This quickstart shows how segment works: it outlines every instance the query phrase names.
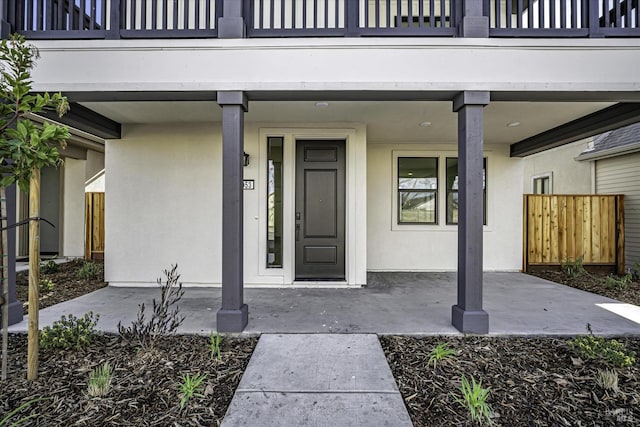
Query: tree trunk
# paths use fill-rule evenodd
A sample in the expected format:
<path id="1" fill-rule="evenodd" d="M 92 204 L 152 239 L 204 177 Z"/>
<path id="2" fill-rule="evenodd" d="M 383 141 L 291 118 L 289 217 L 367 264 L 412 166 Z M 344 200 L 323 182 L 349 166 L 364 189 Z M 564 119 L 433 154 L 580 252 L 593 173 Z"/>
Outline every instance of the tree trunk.
<path id="1" fill-rule="evenodd" d="M 29 224 L 29 278 L 28 313 L 28 340 L 27 363 L 27 380 L 34 380 L 38 378 L 39 349 L 39 298 L 40 258 L 40 226 L 39 222 L 40 192 L 40 169 L 34 168 L 31 174 L 30 182 L 29 205 L 29 217 L 31 218 Z"/>
<path id="2" fill-rule="evenodd" d="M 6 381 L 7 377 L 8 343 L 9 296 L 8 270 L 9 266 L 8 257 L 8 249 L 7 238 L 8 230 L 2 230 L 0 241 L 0 253 L 2 268 L 2 293 L 3 297 L 2 318 L 2 356 L 1 379 Z M 0 187 L 0 218 L 8 218 L 6 206 L 6 191 L 5 187 Z M 0 221 L 0 229 L 6 223 L 0 220 Z M 6 222 L 8 226 L 8 219 Z"/>

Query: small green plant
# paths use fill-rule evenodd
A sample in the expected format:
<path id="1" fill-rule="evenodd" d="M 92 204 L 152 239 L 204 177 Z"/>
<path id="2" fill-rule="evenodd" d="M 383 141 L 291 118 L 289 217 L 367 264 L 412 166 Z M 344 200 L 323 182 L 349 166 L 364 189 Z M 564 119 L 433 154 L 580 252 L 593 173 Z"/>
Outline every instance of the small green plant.
<path id="1" fill-rule="evenodd" d="M 605 284 L 608 288 L 615 289 L 619 289 L 623 290 L 628 288 L 629 284 L 633 281 L 633 276 L 630 272 L 619 278 L 612 275 L 607 276 L 605 280 Z"/>
<path id="2" fill-rule="evenodd" d="M 482 382 L 480 381 L 476 382 L 475 377 L 471 376 L 471 385 L 464 375 L 462 375 L 460 390 L 462 397 L 453 396 L 456 402 L 457 402 L 467 410 L 472 421 L 480 425 L 486 424 L 492 425 L 492 411 L 487 401 L 491 389 L 482 387 Z"/>
<path id="3" fill-rule="evenodd" d="M 44 261 L 40 263 L 40 269 L 41 273 L 46 274 L 51 274 L 55 273 L 59 271 L 60 267 L 54 260 L 47 260 L 49 261 Z"/>
<path id="4" fill-rule="evenodd" d="M 41 292 L 52 292 L 55 287 L 55 285 L 53 281 L 49 279 L 41 279 L 39 283 L 39 288 Z"/>
<path id="5" fill-rule="evenodd" d="M 204 380 L 206 378 L 206 374 L 196 374 L 192 377 L 188 373 L 182 377 L 182 381 L 179 387 L 180 395 L 180 410 L 184 409 L 192 397 L 204 397 L 200 392 L 201 388 L 201 384 Z"/>
<path id="6" fill-rule="evenodd" d="M 45 326 L 40 333 L 40 344 L 42 348 L 48 348 L 79 349 L 85 347 L 91 343 L 96 334 L 95 327 L 99 318 L 99 313 L 94 316 L 93 312 L 89 312 L 79 319 L 71 314 L 68 317 L 63 315 L 60 320 L 54 322 L 52 326 Z"/>
<path id="7" fill-rule="evenodd" d="M 573 261 L 568 260 L 561 264 L 562 269 L 568 277 L 573 278 L 580 276 L 586 272 L 583 265 L 584 256 L 581 256 Z"/>
<path id="8" fill-rule="evenodd" d="M 0 421 L 0 427 L 8 426 L 12 427 L 17 426 L 29 420 L 38 416 L 37 412 L 24 417 L 20 418 L 16 420 L 11 421 L 18 413 L 25 409 L 32 404 L 38 402 L 44 398 L 36 398 L 23 403 L 15 409 L 6 414 Z"/>
<path id="9" fill-rule="evenodd" d="M 598 369 L 598 375 L 596 379 L 597 385 L 603 389 L 615 393 L 619 392 L 618 382 L 619 378 L 617 372 L 613 370 L 604 370 Z"/>
<path id="10" fill-rule="evenodd" d="M 221 337 L 219 333 L 214 334 L 212 330 L 209 339 L 209 346 L 211 358 L 216 358 L 218 361 L 221 360 Z"/>
<path id="11" fill-rule="evenodd" d="M 636 261 L 635 263 L 634 261 L 633 267 L 630 269 L 629 274 L 630 272 L 634 281 L 640 281 L 640 261 Z"/>
<path id="12" fill-rule="evenodd" d="M 440 343 L 434 348 L 430 351 L 428 363 L 430 365 L 432 364 L 435 370 L 437 363 L 451 359 L 456 355 L 456 351 L 452 349 L 449 349 L 447 343 Z"/>
<path id="13" fill-rule="evenodd" d="M 107 395 L 111 388 L 113 374 L 113 370 L 108 362 L 105 362 L 104 364 L 96 368 L 91 371 L 88 383 L 88 394 L 92 397 L 102 397 Z"/>
<path id="14" fill-rule="evenodd" d="M 625 367 L 635 364 L 635 351 L 627 350 L 624 344 L 614 339 L 607 340 L 602 337 L 595 337 L 592 332 L 590 324 L 587 324 L 587 330 L 589 334 L 583 337 L 578 337 L 568 342 L 569 347 L 575 351 L 583 360 L 601 360 L 616 367 Z"/>
<path id="15" fill-rule="evenodd" d="M 94 262 L 90 261 L 84 261 L 83 264 L 77 272 L 77 277 L 80 279 L 93 279 L 97 277 L 100 273 L 100 269 L 99 265 Z"/>

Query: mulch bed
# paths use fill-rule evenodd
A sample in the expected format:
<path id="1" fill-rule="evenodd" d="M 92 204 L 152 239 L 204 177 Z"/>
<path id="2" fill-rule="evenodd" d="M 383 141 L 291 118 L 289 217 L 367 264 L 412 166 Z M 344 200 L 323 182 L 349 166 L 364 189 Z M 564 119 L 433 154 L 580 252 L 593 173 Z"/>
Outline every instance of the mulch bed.
<path id="1" fill-rule="evenodd" d="M 640 305 L 640 281 L 633 281 L 623 288 L 607 285 L 607 274 L 600 272 L 583 272 L 572 277 L 566 274 L 563 270 L 558 269 L 556 270 L 550 270 L 532 271 L 529 274 L 579 289 L 590 292 L 635 305 Z M 619 276 L 611 276 L 619 279 Z"/>
<path id="2" fill-rule="evenodd" d="M 493 424 L 504 426 L 571 426 L 640 425 L 640 369 L 637 362 L 633 367 L 615 368 L 619 375 L 619 393 L 607 392 L 595 384 L 599 369 L 605 366 L 591 360 L 580 365 L 565 339 L 544 338 L 448 337 L 432 337 L 422 338 L 389 336 L 381 338 L 382 345 L 415 427 L 427 426 L 472 425 L 466 410 L 454 399 L 461 396 L 459 389 L 462 375 L 482 381 L 482 386 L 490 388 L 489 403 L 494 413 Z M 458 352 L 454 359 L 439 363 L 435 369 L 428 363 L 430 350 L 443 341 Z M 620 339 L 626 346 L 640 356 L 640 339 Z"/>
<path id="3" fill-rule="evenodd" d="M 57 272 L 51 273 L 47 273 L 41 272 L 40 276 L 41 280 L 51 280 L 54 284 L 53 290 L 48 291 L 40 290 L 39 305 L 41 309 L 87 294 L 108 285 L 103 280 L 104 274 L 103 263 L 99 261 L 94 261 L 99 268 L 99 272 L 96 277 L 89 279 L 81 279 L 77 277 L 77 271 L 84 264 L 84 260 L 76 259 L 66 263 L 58 264 L 59 268 Z M 16 295 L 17 299 L 23 302 L 23 313 L 27 315 L 28 297 L 28 271 L 24 271 L 16 273 Z"/>
<path id="4" fill-rule="evenodd" d="M 38 415 L 20 426 L 57 426 L 68 425 L 91 426 L 218 426 L 221 422 L 258 339 L 246 339 L 222 338 L 221 361 L 211 357 L 209 350 L 209 338 L 201 336 L 171 336 L 163 338 L 153 350 L 140 350 L 138 345 L 126 341 L 115 335 L 101 335 L 84 350 L 41 349 L 39 380 L 26 382 L 26 335 L 11 335 L 9 345 L 9 380 L 0 382 L 0 414 L 4 414 L 35 398 L 43 399 L 28 405 L 13 421 L 32 414 Z M 112 391 L 105 397 L 90 397 L 87 393 L 87 383 L 90 371 L 108 361 L 115 369 Z M 192 397 L 184 411 L 179 408 L 180 397 L 178 388 L 184 374 L 199 374 L 207 374 L 201 391 L 202 397 Z"/>

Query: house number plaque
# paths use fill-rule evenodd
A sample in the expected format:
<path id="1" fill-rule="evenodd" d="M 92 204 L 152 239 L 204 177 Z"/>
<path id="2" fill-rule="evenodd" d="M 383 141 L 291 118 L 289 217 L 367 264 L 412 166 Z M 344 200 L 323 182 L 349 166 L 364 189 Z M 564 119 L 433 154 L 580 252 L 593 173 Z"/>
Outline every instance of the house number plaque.
<path id="1" fill-rule="evenodd" d="M 254 180 L 252 179 L 248 179 L 250 180 L 243 180 L 243 189 L 246 190 L 254 190 Z"/>

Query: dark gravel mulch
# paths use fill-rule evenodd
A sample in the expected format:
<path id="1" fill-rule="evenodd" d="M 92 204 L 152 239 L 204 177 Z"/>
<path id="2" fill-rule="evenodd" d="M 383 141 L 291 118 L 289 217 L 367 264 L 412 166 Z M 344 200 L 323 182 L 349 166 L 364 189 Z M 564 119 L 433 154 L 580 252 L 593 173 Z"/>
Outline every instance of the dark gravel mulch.
<path id="1" fill-rule="evenodd" d="M 33 414 L 38 415 L 20 426 L 60 426 L 67 425 L 90 426 L 218 426 L 222 419 L 257 342 L 255 338 L 247 339 L 223 338 L 221 360 L 211 357 L 209 350 L 209 338 L 201 336 L 170 336 L 163 338 L 153 350 L 140 350 L 136 344 L 127 342 L 114 335 L 100 335 L 88 348 L 80 350 L 65 350 L 51 349 L 41 350 L 39 379 L 33 382 L 26 381 L 26 335 L 12 335 L 10 339 L 9 380 L 0 382 L 0 414 L 7 413 L 33 398 L 43 398 L 29 405 L 14 420 Z M 105 397 L 90 397 L 87 393 L 87 383 L 91 370 L 103 364 L 108 361 L 115 369 L 111 392 Z M 207 374 L 201 391 L 202 397 L 193 397 L 184 411 L 179 408 L 180 397 L 178 388 L 184 374 L 199 374 Z"/>
<path id="2" fill-rule="evenodd" d="M 94 291 L 108 285 L 104 281 L 104 270 L 102 261 L 94 261 L 98 267 L 98 273 L 94 278 L 86 279 L 80 279 L 76 274 L 85 261 L 78 259 L 58 265 L 58 271 L 53 273 L 47 273 L 41 272 L 40 276 L 41 280 L 51 280 L 55 286 L 50 291 L 40 290 L 39 305 L 41 309 L 75 298 Z M 25 271 L 16 273 L 16 295 L 17 299 L 23 302 L 23 313 L 27 315 L 28 297 L 28 271 Z"/>
<path id="3" fill-rule="evenodd" d="M 603 364 L 592 361 L 580 363 L 564 339 L 541 338 L 453 337 L 432 337 L 422 338 L 389 336 L 381 338 L 382 345 L 415 426 L 472 425 L 465 410 L 454 398 L 460 396 L 460 380 L 462 376 L 473 377 L 491 390 L 488 401 L 495 415 L 493 423 L 503 426 L 574 426 L 640 425 L 640 369 L 637 362 L 633 367 L 615 368 L 619 375 L 619 393 L 606 391 L 597 385 L 598 368 L 606 368 Z M 430 350 L 443 341 L 458 352 L 454 359 L 438 364 L 436 368 L 428 364 Z M 640 338 L 619 339 L 640 356 Z"/>
<path id="4" fill-rule="evenodd" d="M 532 271 L 529 274 L 579 289 L 590 292 L 635 305 L 640 305 L 640 282 L 634 280 L 625 287 L 616 287 L 607 284 L 607 274 L 600 272 L 584 272 L 572 277 L 566 274 L 563 270 L 558 269 L 556 270 L 550 270 Z M 611 276 L 619 279 L 619 276 Z"/>

